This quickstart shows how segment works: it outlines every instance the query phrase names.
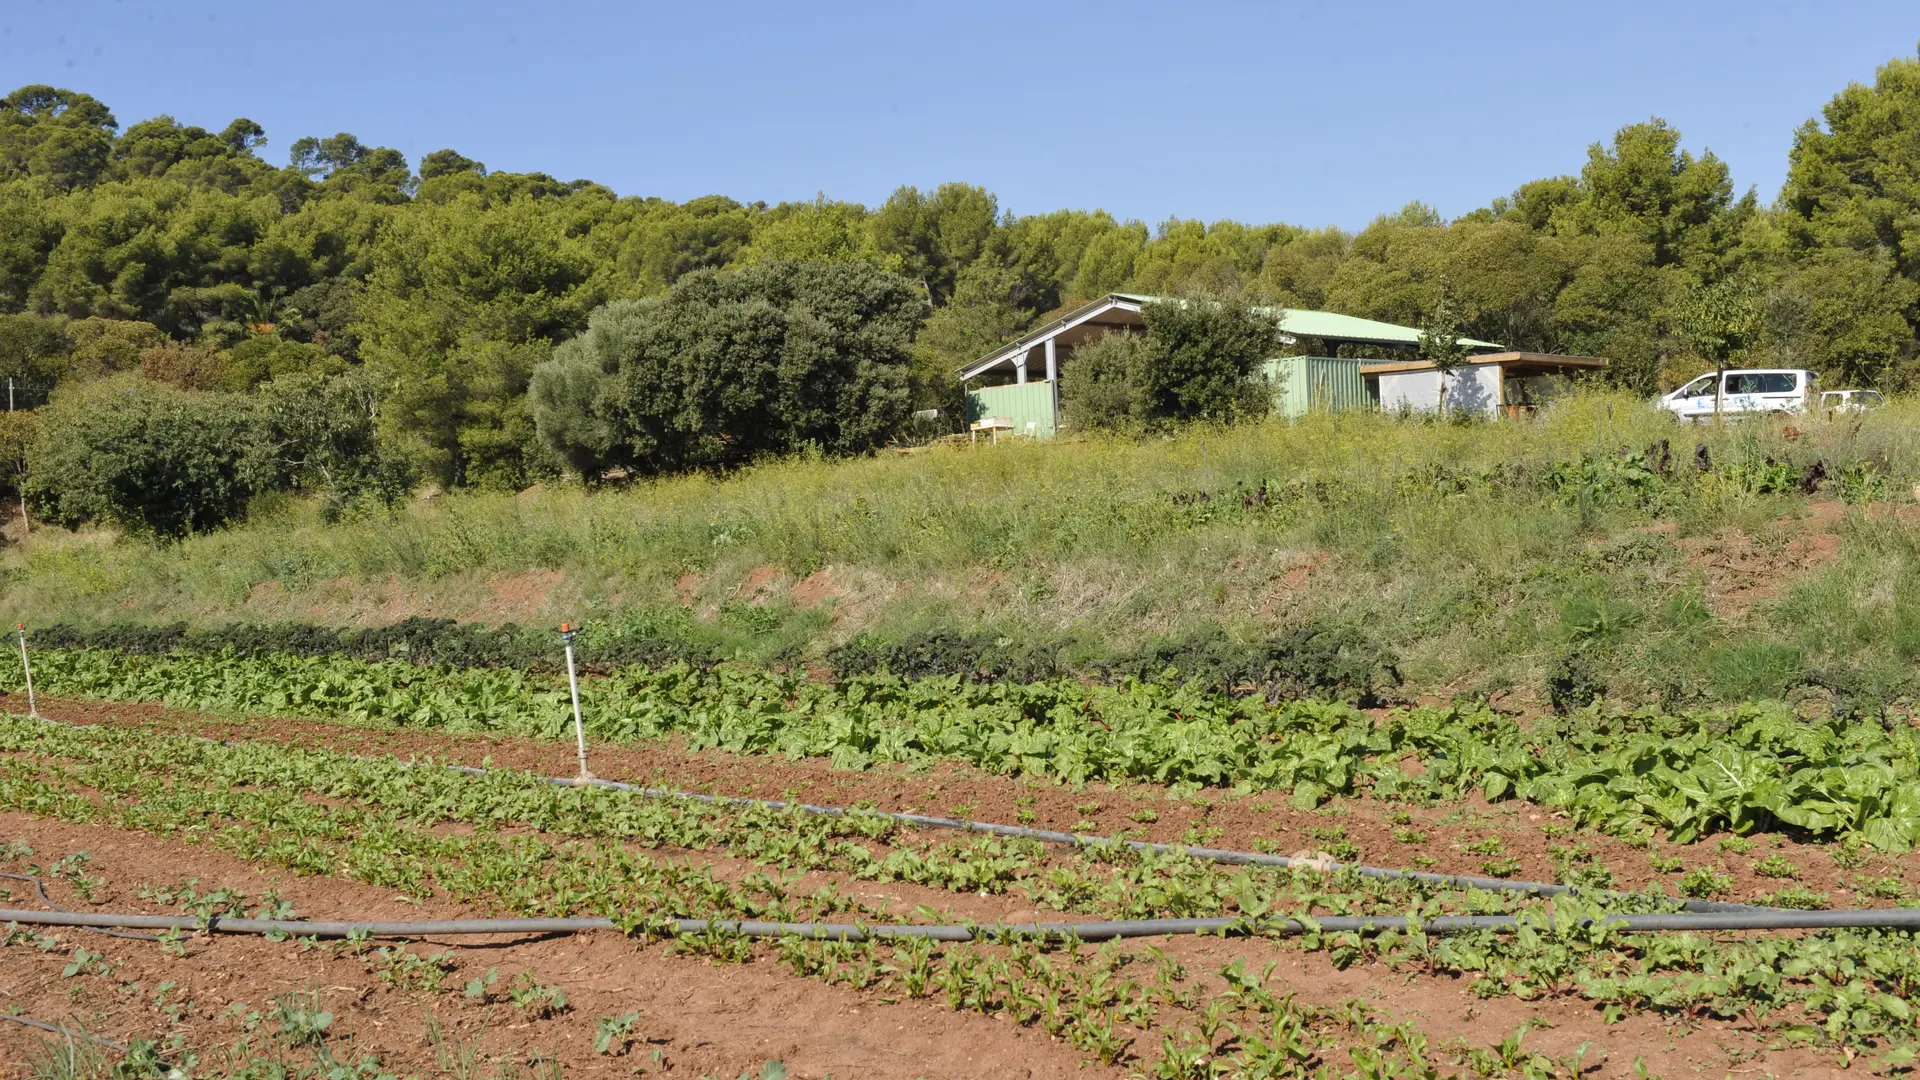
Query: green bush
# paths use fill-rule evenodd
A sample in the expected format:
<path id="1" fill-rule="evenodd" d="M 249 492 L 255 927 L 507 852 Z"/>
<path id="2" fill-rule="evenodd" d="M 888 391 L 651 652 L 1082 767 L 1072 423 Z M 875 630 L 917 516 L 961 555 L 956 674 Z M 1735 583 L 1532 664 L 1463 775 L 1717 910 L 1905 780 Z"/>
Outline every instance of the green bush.
<path id="1" fill-rule="evenodd" d="M 1065 426 L 1076 431 L 1135 431 L 1146 417 L 1136 414 L 1136 407 L 1143 404 L 1135 393 L 1140 371 L 1154 356 L 1153 346 L 1145 336 L 1122 332 L 1109 332 L 1074 350 L 1071 363 L 1065 365 L 1060 374 L 1060 393 Z"/>
<path id="2" fill-rule="evenodd" d="M 609 466 L 625 466 L 648 474 L 736 464 L 813 445 L 831 453 L 856 453 L 878 446 L 907 418 L 909 346 L 925 300 L 906 279 L 864 263 L 768 262 L 735 272 L 704 271 L 685 276 L 660 300 L 608 305 L 594 314 L 587 334 L 556 349 L 552 359 L 535 370 L 530 394 L 534 420 L 542 440 L 589 477 Z"/>
<path id="3" fill-rule="evenodd" d="M 1111 332 L 1075 350 L 1062 372 L 1061 394 L 1068 425 L 1079 430 L 1125 431 L 1202 420 L 1221 421 L 1264 416 L 1270 411 L 1271 391 L 1258 376 L 1259 364 L 1276 354 L 1281 345 L 1278 323 L 1271 312 L 1241 302 L 1209 299 L 1160 301 L 1144 306 L 1145 336 Z"/>
<path id="4" fill-rule="evenodd" d="M 1270 311 L 1235 300 L 1161 301 L 1144 306 L 1142 313 L 1153 348 L 1149 362 L 1139 367 L 1135 376 L 1136 410 L 1157 421 L 1226 420 L 1264 416 L 1270 411 L 1271 393 L 1257 375 L 1260 363 L 1276 354 L 1281 346 L 1279 322 Z"/>
<path id="5" fill-rule="evenodd" d="M 211 530 L 240 515 L 269 470 L 262 456 L 262 417 L 255 401 L 238 395 L 185 393 L 128 376 L 85 386 L 58 397 L 42 414 L 40 429 L 29 459 L 28 495 L 42 518 L 68 527 L 91 521 L 111 522 L 130 532 L 168 539 Z"/>

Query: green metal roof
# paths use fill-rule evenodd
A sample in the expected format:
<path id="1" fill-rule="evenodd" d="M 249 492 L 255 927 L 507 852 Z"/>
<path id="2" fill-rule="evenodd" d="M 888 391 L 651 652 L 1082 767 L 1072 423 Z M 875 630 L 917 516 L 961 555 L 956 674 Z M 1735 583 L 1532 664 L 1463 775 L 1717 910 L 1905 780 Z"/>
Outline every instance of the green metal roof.
<path id="1" fill-rule="evenodd" d="M 1310 337 L 1340 341 L 1417 345 L 1422 334 L 1418 329 L 1339 313 L 1286 308 L 1280 310 L 1280 325 L 1283 332 L 1299 337 Z M 1143 304 L 1157 302 L 1163 298 L 1144 294 L 1115 293 L 1115 295 Z M 1458 340 L 1469 347 L 1496 349 L 1503 348 L 1501 344 L 1463 337 Z M 1271 313 L 1272 309 L 1260 309 Z"/>

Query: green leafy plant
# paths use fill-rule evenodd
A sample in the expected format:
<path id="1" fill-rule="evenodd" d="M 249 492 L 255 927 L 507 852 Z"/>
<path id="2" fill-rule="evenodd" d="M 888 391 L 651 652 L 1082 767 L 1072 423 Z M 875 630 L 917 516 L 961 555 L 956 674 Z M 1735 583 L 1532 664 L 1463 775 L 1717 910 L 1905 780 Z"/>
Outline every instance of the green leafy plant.
<path id="1" fill-rule="evenodd" d="M 511 1003 L 529 1019 L 543 1019 L 559 1015 L 568 1009 L 566 996 L 559 988 L 544 985 L 537 982 L 530 971 L 522 971 L 516 978 L 509 992 Z"/>
<path id="2" fill-rule="evenodd" d="M 631 1033 L 640 1014 L 636 1011 L 616 1016 L 600 1018 L 593 1045 L 596 1054 L 618 1056 L 626 1053 L 632 1042 Z"/>
<path id="3" fill-rule="evenodd" d="M 1695 898 L 1708 899 L 1726 895 L 1731 891 L 1733 883 L 1732 877 L 1712 867 L 1697 867 L 1686 872 L 1681 880 L 1681 890 L 1684 895 Z"/>

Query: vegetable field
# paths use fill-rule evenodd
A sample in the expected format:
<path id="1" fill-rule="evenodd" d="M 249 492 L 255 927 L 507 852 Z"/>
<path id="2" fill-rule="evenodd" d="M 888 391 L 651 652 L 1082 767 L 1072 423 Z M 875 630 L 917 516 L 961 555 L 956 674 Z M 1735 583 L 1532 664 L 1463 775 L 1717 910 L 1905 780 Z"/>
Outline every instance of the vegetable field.
<path id="1" fill-rule="evenodd" d="M 666 789 L 832 804 L 837 816 L 562 784 L 574 749 L 564 676 L 327 656 L 66 649 L 34 654 L 43 718 L 29 718 L 15 677 L 0 724 L 0 867 L 7 908 L 191 916 L 186 928 L 136 938 L 20 921 L 5 930 L 10 1012 L 53 1026 L 0 1025 L 0 1045 L 41 1075 L 333 1077 L 1102 1075 L 1164 1077 L 1689 1075 L 1707 1069 L 1904 1071 L 1920 1046 L 1910 1003 L 1920 971 L 1912 932 L 1889 928 L 1636 932 L 1605 918 L 1715 901 L 1786 913 L 1895 907 L 1914 902 L 1920 819 L 1920 744 L 1912 727 L 1764 706 L 1691 714 L 1585 712 L 1522 721 L 1481 707 L 1379 709 L 1229 696 L 1194 684 L 977 683 L 871 674 L 827 682 L 737 666 L 622 668 L 581 681 L 594 772 Z M 232 936 L 218 923 L 248 917 L 352 922 L 515 917 L 601 917 L 614 928 L 570 936 Z M 1212 931 L 1099 942 L 994 931 L 1023 923 L 1223 919 Z M 730 922 L 973 928 L 974 941 L 736 933 Z M 1079 846 L 916 826 L 881 811 L 932 814 L 1075 833 Z M 1362 872 L 1364 866 L 1572 885 L 1554 895 Z M 1219 863 L 1200 848 L 1293 855 L 1289 866 Z M 1456 933 L 1450 916 L 1506 917 Z"/>

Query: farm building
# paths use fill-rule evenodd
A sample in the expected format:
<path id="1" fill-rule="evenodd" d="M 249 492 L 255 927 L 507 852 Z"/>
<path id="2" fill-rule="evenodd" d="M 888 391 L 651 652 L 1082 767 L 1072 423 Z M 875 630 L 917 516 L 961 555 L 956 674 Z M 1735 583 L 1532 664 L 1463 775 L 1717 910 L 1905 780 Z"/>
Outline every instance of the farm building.
<path id="1" fill-rule="evenodd" d="M 1556 395 L 1574 375 L 1607 367 L 1602 358 L 1520 352 L 1476 354 L 1444 379 L 1447 411 L 1490 416 L 1524 414 Z M 1434 412 L 1440 405 L 1442 375 L 1430 362 L 1416 361 L 1366 363 L 1361 369 L 1371 399 L 1385 411 Z"/>
<path id="2" fill-rule="evenodd" d="M 1158 298 L 1139 294 L 1113 293 L 1054 320 L 961 370 L 961 379 L 976 386 L 968 391 L 968 420 L 977 426 L 1045 438 L 1053 435 L 1059 427 L 1058 377 L 1076 346 L 1110 332 L 1144 333 L 1143 307 Z M 1327 356 L 1296 356 L 1268 360 L 1262 372 L 1275 389 L 1275 413 L 1295 418 L 1317 408 L 1338 410 L 1369 407 L 1378 401 L 1378 386 L 1365 377 L 1371 365 L 1391 363 L 1384 357 L 1378 361 Z M 1404 353 L 1418 345 L 1420 332 L 1414 328 L 1337 313 L 1289 309 L 1280 313 L 1281 329 L 1290 341 L 1329 352 L 1373 348 L 1384 354 Z M 1502 347 L 1496 343 L 1463 338 L 1462 343 L 1489 354 L 1498 354 Z"/>

